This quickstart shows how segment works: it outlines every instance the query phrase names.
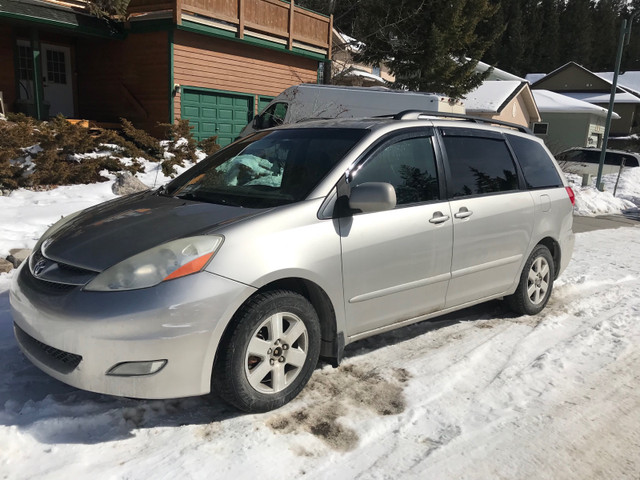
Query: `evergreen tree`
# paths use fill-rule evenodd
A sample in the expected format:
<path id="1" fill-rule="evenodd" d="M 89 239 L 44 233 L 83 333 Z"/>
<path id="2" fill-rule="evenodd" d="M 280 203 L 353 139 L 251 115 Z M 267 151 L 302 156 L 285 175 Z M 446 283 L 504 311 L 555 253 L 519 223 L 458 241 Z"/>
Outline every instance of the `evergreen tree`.
<path id="1" fill-rule="evenodd" d="M 503 69 L 518 75 L 526 74 L 525 63 L 526 38 L 524 30 L 523 19 L 523 2 L 520 0 L 513 0 L 502 3 L 505 10 L 507 22 L 505 31 L 502 37 L 500 61 L 499 66 Z"/>
<path id="2" fill-rule="evenodd" d="M 598 35 L 593 37 L 592 52 L 592 56 L 589 68 L 595 71 L 608 71 L 613 70 L 615 62 L 621 19 L 620 15 L 622 12 L 622 2 L 618 0 L 600 0 L 594 7 L 592 12 L 593 16 L 593 24 L 597 29 Z"/>
<path id="3" fill-rule="evenodd" d="M 88 9 L 92 14 L 102 18 L 109 18 L 113 17 L 123 20 L 127 17 L 127 10 L 130 0 L 87 0 Z"/>
<path id="4" fill-rule="evenodd" d="M 567 0 L 564 10 L 560 18 L 561 34 L 560 38 L 562 47 L 560 54 L 561 63 L 565 63 L 570 61 L 574 61 L 588 68 L 591 62 L 591 54 L 593 34 L 591 22 L 591 4 L 590 0 Z"/>
<path id="5" fill-rule="evenodd" d="M 355 36 L 365 44 L 356 59 L 370 64 L 385 63 L 396 77 L 396 84 L 411 90 L 438 92 L 457 99 L 480 84 L 487 74 L 476 73 L 474 69 L 478 61 L 502 33 L 503 27 L 494 23 L 492 18 L 498 7 L 488 0 L 435 0 L 428 2 L 421 0 L 399 0 L 393 3 L 386 0 L 361 0 L 357 18 Z"/>
<path id="6" fill-rule="evenodd" d="M 539 28 L 539 35 L 534 35 L 531 42 L 533 49 L 529 71 L 529 73 L 549 73 L 560 66 L 560 16 L 561 8 L 558 0 L 542 0 L 538 7 L 537 17 Z"/>

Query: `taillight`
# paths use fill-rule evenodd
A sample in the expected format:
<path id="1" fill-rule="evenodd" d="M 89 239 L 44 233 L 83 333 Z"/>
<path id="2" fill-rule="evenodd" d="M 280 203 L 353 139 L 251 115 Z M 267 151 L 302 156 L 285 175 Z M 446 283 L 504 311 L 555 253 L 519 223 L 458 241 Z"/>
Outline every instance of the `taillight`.
<path id="1" fill-rule="evenodd" d="M 567 193 L 568 193 L 571 204 L 575 206 L 575 195 L 571 187 L 567 186 L 566 189 Z"/>

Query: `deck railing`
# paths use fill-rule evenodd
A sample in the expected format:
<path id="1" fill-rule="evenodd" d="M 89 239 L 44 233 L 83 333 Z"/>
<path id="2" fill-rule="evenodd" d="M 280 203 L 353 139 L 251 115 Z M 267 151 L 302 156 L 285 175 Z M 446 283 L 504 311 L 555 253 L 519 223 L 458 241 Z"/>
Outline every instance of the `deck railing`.
<path id="1" fill-rule="evenodd" d="M 291 50 L 296 42 L 329 52 L 331 47 L 332 18 L 296 6 L 294 1 L 272 0 L 131 0 L 129 7 L 130 14 L 151 13 L 170 10 L 177 25 L 182 22 L 183 14 L 191 15 L 201 18 L 221 21 L 235 28 L 240 39 L 247 34 L 255 33 L 275 37 L 284 41 Z"/>

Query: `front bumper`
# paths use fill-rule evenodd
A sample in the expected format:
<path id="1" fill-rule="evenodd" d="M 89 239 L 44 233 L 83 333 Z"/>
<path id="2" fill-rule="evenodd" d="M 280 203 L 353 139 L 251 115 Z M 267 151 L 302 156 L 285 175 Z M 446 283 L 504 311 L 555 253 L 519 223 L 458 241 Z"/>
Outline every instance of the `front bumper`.
<path id="1" fill-rule="evenodd" d="M 224 329 L 236 310 L 255 290 L 245 285 L 207 272 L 203 272 L 163 283 L 147 289 L 118 292 L 85 292 L 79 287 L 64 288 L 34 279 L 25 263 L 14 276 L 10 293 L 10 302 L 18 343 L 25 355 L 39 368 L 53 377 L 75 387 L 95 392 L 137 398 L 173 398 L 205 394 L 210 391 L 210 378 L 216 350 Z M 157 373 L 139 376 L 112 376 L 106 374 L 114 365 L 124 362 L 151 361 L 167 360 L 167 364 Z"/>

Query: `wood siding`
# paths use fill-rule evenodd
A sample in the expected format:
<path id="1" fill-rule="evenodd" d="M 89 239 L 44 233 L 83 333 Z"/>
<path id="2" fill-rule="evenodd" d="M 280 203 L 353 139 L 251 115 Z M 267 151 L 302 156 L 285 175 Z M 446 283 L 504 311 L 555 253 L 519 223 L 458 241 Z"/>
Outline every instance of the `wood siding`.
<path id="1" fill-rule="evenodd" d="M 535 83 L 535 89 L 544 89 L 556 92 L 571 91 L 577 92 L 590 91 L 600 92 L 601 91 L 610 91 L 611 84 L 595 75 L 576 66 L 570 66 L 552 75 L 549 75 Z"/>
<path id="2" fill-rule="evenodd" d="M 156 135 L 162 135 L 162 129 L 157 126 L 158 122 L 167 123 L 169 119 L 169 79 L 168 36 L 167 32 L 155 32 L 129 35 L 125 41 L 79 42 L 76 48 L 76 53 L 78 68 L 78 110 L 81 117 L 106 122 L 118 122 L 122 116 L 133 122 L 136 127 L 144 129 Z"/>
<path id="3" fill-rule="evenodd" d="M 6 112 L 13 111 L 16 97 L 16 88 L 15 79 L 14 60 L 13 37 L 11 28 L 7 26 L 0 26 L 0 59 L 2 59 L 2 66 L 0 69 L 0 90 L 3 95 L 4 103 Z"/>
<path id="4" fill-rule="evenodd" d="M 294 1 L 290 3 L 279 0 L 131 0 L 128 7 L 128 12 L 134 15 L 147 12 L 155 12 L 165 10 L 170 10 L 176 23 L 181 24 L 183 14 L 193 15 L 214 20 L 220 20 L 236 27 L 239 38 L 243 38 L 246 30 L 274 36 L 287 41 L 288 47 L 291 51 L 294 41 L 324 50 L 328 53 L 330 49 L 331 18 L 296 6 Z"/>
<path id="5" fill-rule="evenodd" d="M 215 90 L 250 94 L 256 97 L 262 95 L 275 97 L 289 86 L 305 83 L 317 83 L 317 61 L 288 54 L 221 39 L 199 35 L 177 30 L 174 37 L 174 81 L 182 86 L 200 87 Z M 179 95 L 174 98 L 174 111 L 177 119 L 180 115 L 180 100 Z"/>

